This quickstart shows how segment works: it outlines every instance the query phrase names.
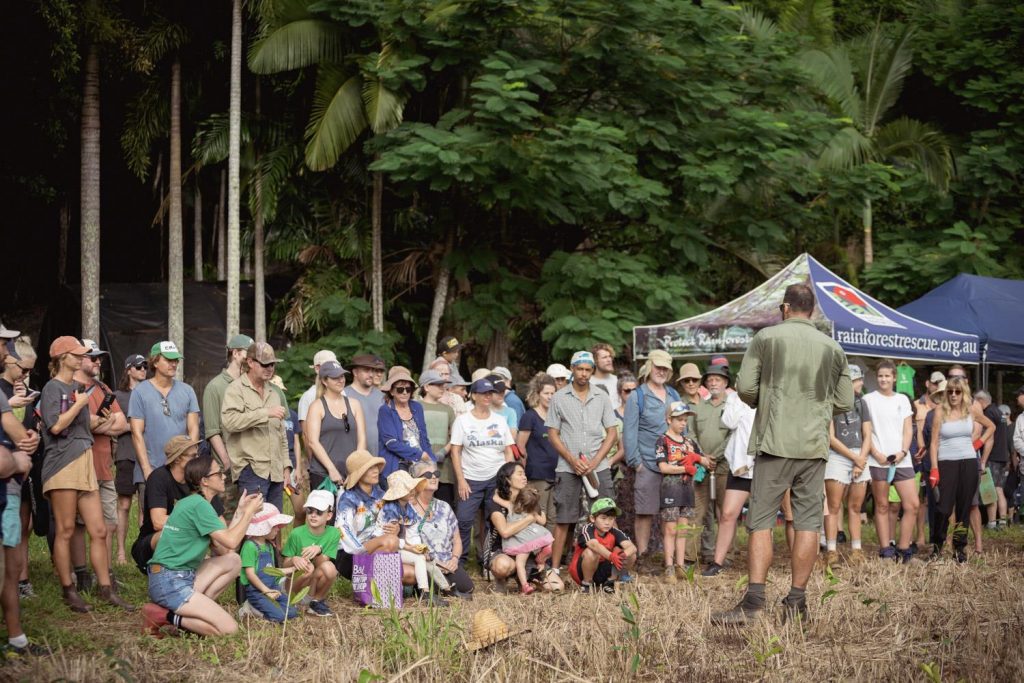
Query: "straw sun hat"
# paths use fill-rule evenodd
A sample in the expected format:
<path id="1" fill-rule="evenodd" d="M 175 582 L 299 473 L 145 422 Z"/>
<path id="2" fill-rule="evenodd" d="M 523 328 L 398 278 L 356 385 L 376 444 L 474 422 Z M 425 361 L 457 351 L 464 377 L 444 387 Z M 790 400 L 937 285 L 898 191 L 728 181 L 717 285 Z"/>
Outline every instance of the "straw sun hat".
<path id="1" fill-rule="evenodd" d="M 525 628 L 511 629 L 497 614 L 493 609 L 481 609 L 473 614 L 471 629 L 471 638 L 466 644 L 467 651 L 475 651 L 489 646 L 529 630 Z"/>

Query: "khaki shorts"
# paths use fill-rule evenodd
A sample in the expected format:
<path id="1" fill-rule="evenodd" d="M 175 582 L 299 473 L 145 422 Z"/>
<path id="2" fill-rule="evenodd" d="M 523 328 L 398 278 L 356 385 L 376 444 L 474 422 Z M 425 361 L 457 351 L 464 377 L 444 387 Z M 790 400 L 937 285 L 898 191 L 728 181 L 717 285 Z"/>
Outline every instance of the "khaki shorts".
<path id="1" fill-rule="evenodd" d="M 117 517 L 118 495 L 116 490 L 114 481 L 100 481 L 98 484 L 104 520 L 108 527 L 116 527 L 118 521 Z"/>
<path id="2" fill-rule="evenodd" d="M 93 463 L 93 456 L 92 449 L 88 448 L 78 458 L 55 474 L 43 484 L 43 491 L 44 495 L 53 490 L 76 490 L 83 494 L 98 490 L 98 484 Z"/>
<path id="3" fill-rule="evenodd" d="M 775 526 L 777 514 L 787 490 L 791 490 L 794 530 L 818 532 L 823 522 L 823 515 L 825 459 L 794 459 L 761 454 L 757 456 L 751 488 L 747 526 L 750 531 L 770 530 Z"/>

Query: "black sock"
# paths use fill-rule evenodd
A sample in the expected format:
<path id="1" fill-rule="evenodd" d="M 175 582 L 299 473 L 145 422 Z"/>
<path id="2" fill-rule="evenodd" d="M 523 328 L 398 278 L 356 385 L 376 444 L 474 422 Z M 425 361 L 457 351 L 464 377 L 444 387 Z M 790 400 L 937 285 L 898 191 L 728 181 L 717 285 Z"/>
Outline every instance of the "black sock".
<path id="1" fill-rule="evenodd" d="M 168 609 L 166 620 L 171 624 L 177 628 L 181 628 L 181 621 L 182 617 L 176 613 Z"/>
<path id="2" fill-rule="evenodd" d="M 798 603 L 806 601 L 806 588 L 798 588 L 794 586 L 791 586 L 790 592 L 787 598 L 788 601 L 792 603 Z"/>
<path id="3" fill-rule="evenodd" d="M 81 574 L 86 572 L 87 568 L 87 567 L 83 565 L 81 566 L 77 566 L 73 568 L 73 572 L 76 574 Z"/>
<path id="4" fill-rule="evenodd" d="M 744 602 L 748 605 L 754 607 L 762 607 L 765 602 L 765 583 L 749 583 L 747 587 L 747 592 L 744 598 Z"/>

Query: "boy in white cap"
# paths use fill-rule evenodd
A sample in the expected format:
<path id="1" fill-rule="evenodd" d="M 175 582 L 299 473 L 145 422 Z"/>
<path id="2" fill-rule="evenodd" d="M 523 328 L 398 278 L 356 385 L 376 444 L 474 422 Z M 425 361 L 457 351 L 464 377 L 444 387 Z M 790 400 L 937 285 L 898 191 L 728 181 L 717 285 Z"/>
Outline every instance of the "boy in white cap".
<path id="1" fill-rule="evenodd" d="M 308 606 L 311 614 L 328 617 L 333 615 L 325 600 L 338 575 L 334 561 L 337 556 L 341 534 L 338 528 L 328 524 L 333 515 L 334 496 L 326 490 L 319 489 L 311 492 L 305 502 L 306 524 L 292 529 L 282 551 L 284 567 L 293 567 L 304 572 L 301 576 L 292 578 L 291 587 L 293 594 L 308 586 L 311 600 Z"/>

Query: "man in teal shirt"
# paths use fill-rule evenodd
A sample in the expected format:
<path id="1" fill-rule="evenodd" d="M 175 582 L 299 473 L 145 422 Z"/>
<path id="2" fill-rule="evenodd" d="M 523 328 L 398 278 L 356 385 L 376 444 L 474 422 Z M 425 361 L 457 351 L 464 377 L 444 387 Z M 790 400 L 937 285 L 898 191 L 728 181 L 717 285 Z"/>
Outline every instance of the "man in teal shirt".
<path id="1" fill-rule="evenodd" d="M 772 530 L 783 495 L 790 490 L 796 532 L 791 561 L 792 581 L 789 595 L 783 601 L 784 619 L 807 619 L 805 588 L 817 554 L 817 539 L 823 516 L 824 472 L 828 454 L 828 424 L 833 416 L 853 409 L 854 396 L 845 353 L 836 342 L 815 328 L 810 319 L 815 305 L 814 293 L 807 283 L 788 286 L 780 307 L 783 323 L 759 331 L 746 352 L 738 377 L 737 392 L 742 400 L 757 410 L 748 452 L 756 456 L 747 523 L 750 532 L 748 589 L 742 601 L 731 611 L 712 615 L 712 623 L 742 625 L 758 619 L 765 605 L 765 582 L 772 559 Z"/>

